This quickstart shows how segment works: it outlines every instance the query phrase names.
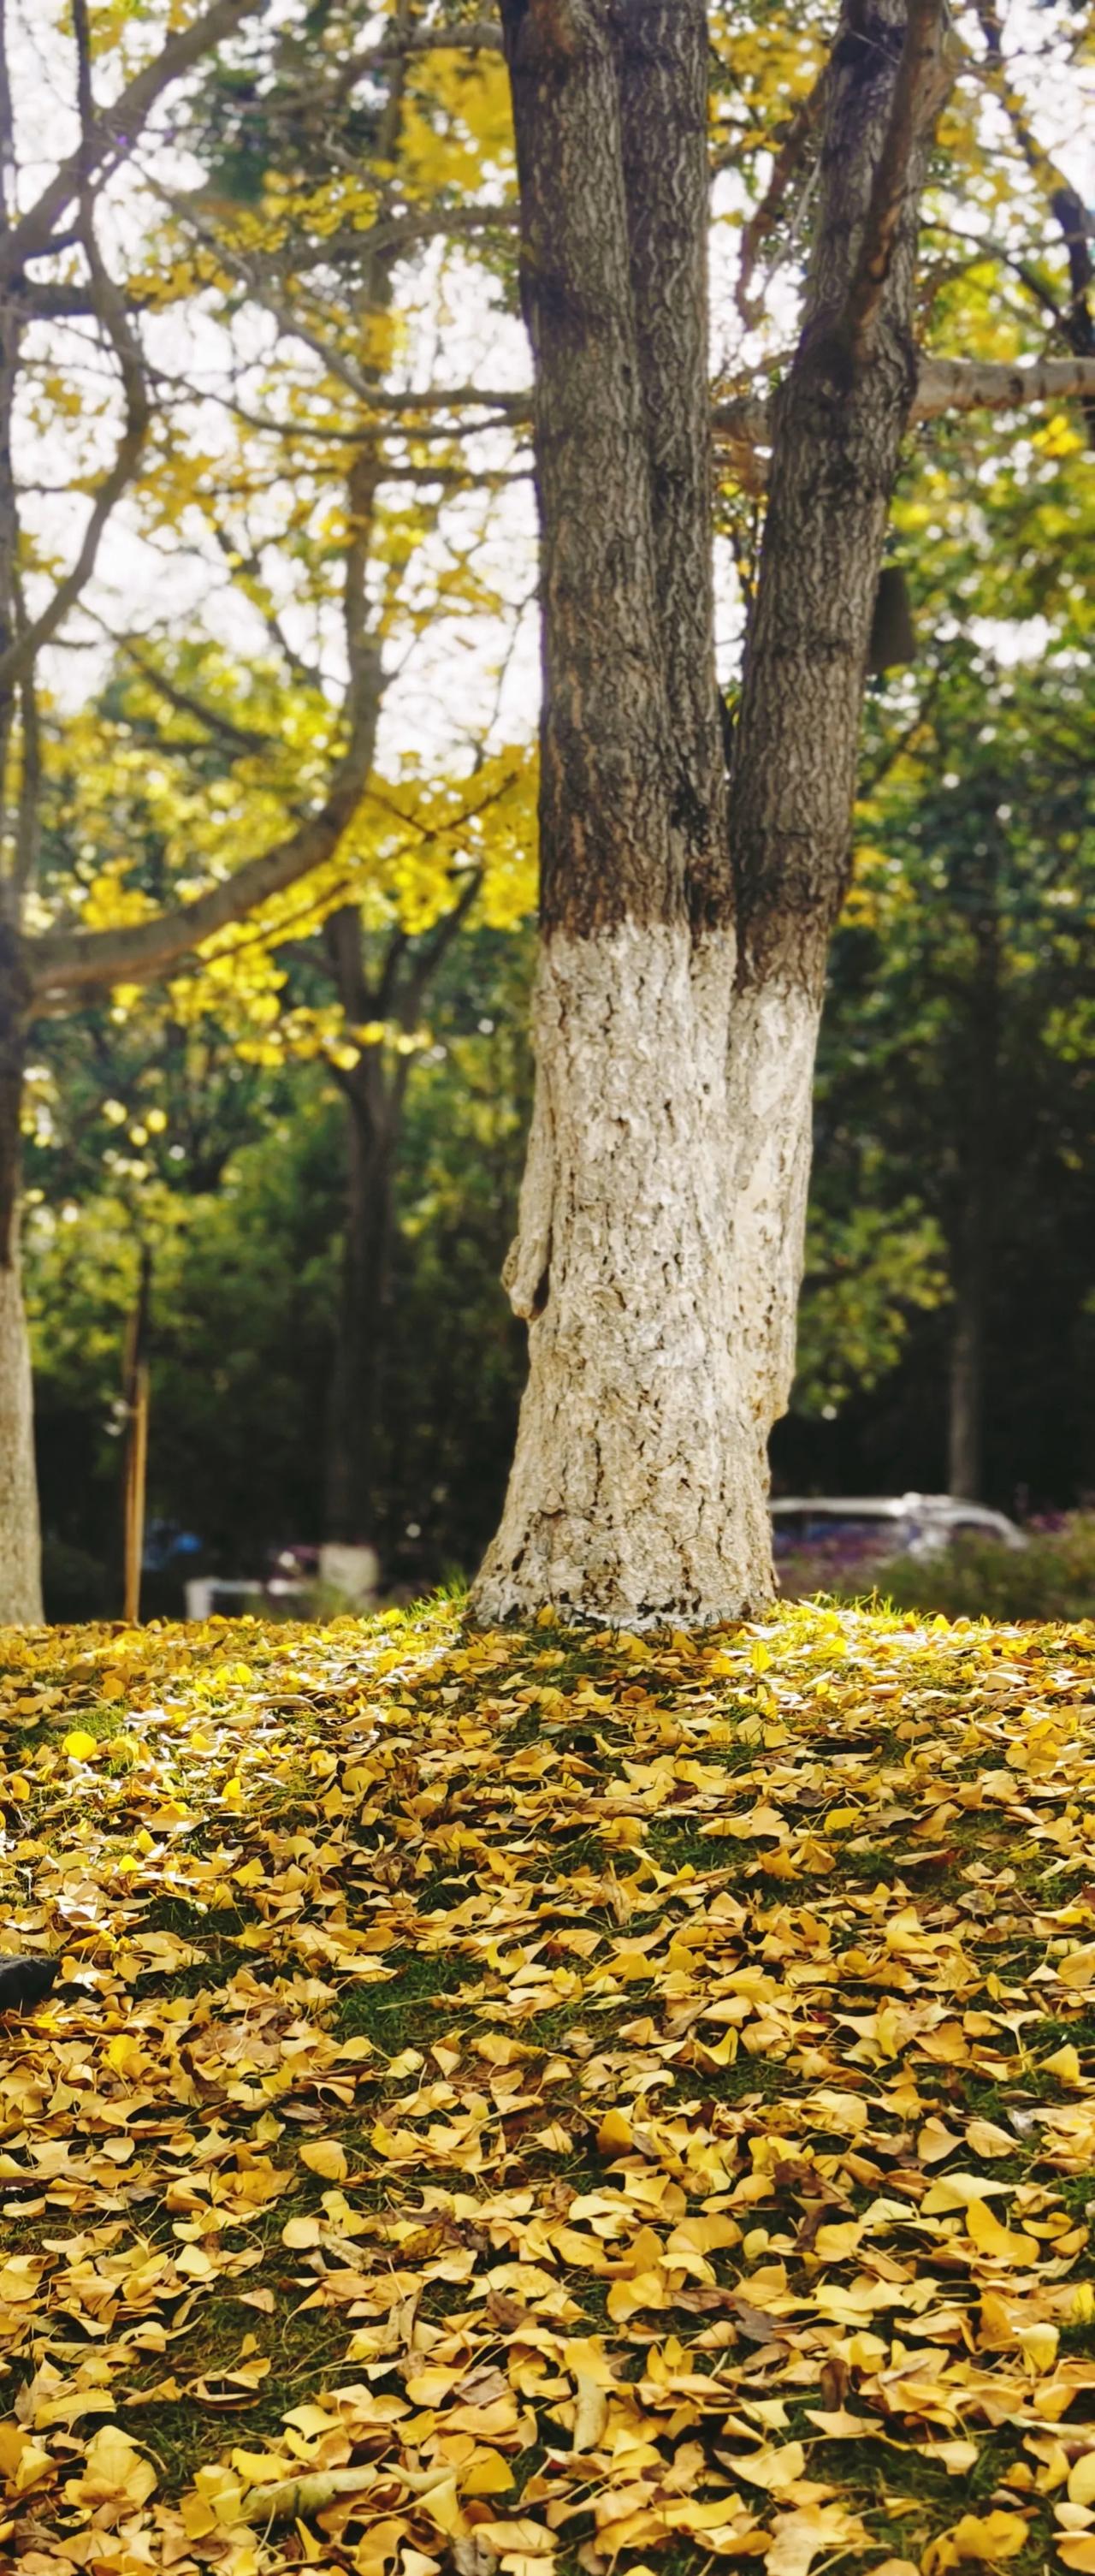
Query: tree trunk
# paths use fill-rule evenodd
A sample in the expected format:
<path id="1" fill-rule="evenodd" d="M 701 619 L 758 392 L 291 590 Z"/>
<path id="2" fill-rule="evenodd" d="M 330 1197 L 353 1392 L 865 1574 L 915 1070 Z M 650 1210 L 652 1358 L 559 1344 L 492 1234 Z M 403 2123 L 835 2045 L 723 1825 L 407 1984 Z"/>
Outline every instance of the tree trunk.
<path id="1" fill-rule="evenodd" d="M 43 1618 L 30 1356 L 20 1277 L 18 1218 L 21 1107 L 28 996 L 18 936 L 0 922 L 0 1624 L 36 1624 Z"/>
<path id="2" fill-rule="evenodd" d="M 327 1539 L 355 1547 L 375 1543 L 377 1450 L 385 1326 L 389 1289 L 392 1200 L 392 1137 L 384 1103 L 374 1097 L 380 1080 L 365 1058 L 345 1080 L 347 1164 L 344 1241 L 328 1424 L 325 1526 Z"/>
<path id="3" fill-rule="evenodd" d="M 948 1457 L 950 1494 L 964 1499 L 977 1500 L 981 1497 L 984 1363 L 982 1280 L 968 1273 L 957 1288 L 951 1347 Z"/>
<path id="4" fill-rule="evenodd" d="M 741 1402 L 735 1347 L 736 1291 L 726 1214 L 731 1162 L 725 1072 L 732 955 L 723 940 L 694 947 L 687 927 L 626 923 L 587 942 L 558 934 L 545 944 L 535 1009 L 537 1096 L 518 1238 L 506 1274 L 515 1311 L 530 1318 L 530 1370 L 504 1518 L 475 1589 L 477 1612 L 493 1621 L 549 1601 L 560 1611 L 631 1623 L 665 1619 L 711 1622 L 735 1607 L 759 1608 L 771 1591 L 764 1489 Z"/>
<path id="5" fill-rule="evenodd" d="M 866 34 L 850 0 L 833 60 L 815 253 L 801 347 L 780 397 L 758 600 L 748 652 L 727 835 L 714 668 L 706 370 L 707 26 L 699 0 L 502 0 L 521 191 L 523 299 L 534 356 L 544 678 L 540 804 L 542 951 L 535 1015 L 537 1089 L 519 1232 L 505 1275 L 514 1307 L 530 1321 L 530 1371 L 504 1519 L 472 1593 L 479 1617 L 527 1616 L 542 1604 L 599 1620 L 711 1622 L 757 1611 L 774 1590 L 767 1513 L 767 1432 L 789 1396 L 809 1161 L 811 1081 L 828 935 L 845 886 L 866 653 L 890 491 L 914 383 L 910 321 L 920 145 L 881 281 L 847 320 L 900 73 L 905 0 L 877 0 Z"/>
<path id="6" fill-rule="evenodd" d="M 951 1245 L 955 1303 L 951 1348 L 948 1471 L 950 1493 L 965 1499 L 982 1499 L 986 1324 L 990 1276 L 997 1129 L 1000 1026 L 1000 935 L 998 911 L 999 854 L 993 820 L 986 815 L 983 837 L 967 863 L 972 875 L 967 899 L 972 909 L 973 975 L 957 1087 L 966 1111 L 958 1155 L 960 1201 Z"/>

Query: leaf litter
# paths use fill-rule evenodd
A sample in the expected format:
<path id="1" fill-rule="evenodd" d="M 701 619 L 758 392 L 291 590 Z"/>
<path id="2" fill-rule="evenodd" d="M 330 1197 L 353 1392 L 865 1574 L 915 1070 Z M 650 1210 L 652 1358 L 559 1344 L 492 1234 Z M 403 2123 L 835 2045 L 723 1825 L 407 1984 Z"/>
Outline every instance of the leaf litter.
<path id="1" fill-rule="evenodd" d="M 1013 1629 L 794 1605 L 768 1623 L 701 1635 L 468 1634 L 445 1603 L 367 1623 L 7 1632 L 0 1642 L 4 1951 L 61 1962 L 53 1994 L 0 2022 L 0 2563 L 24 2576 L 265 2575 L 294 2566 L 375 2576 L 675 2576 L 731 2558 L 785 2576 L 861 2566 L 879 2576 L 945 2576 L 951 2568 L 1095 2569 L 1095 2277 L 1088 2218 L 1095 2150 L 1095 1628 Z"/>

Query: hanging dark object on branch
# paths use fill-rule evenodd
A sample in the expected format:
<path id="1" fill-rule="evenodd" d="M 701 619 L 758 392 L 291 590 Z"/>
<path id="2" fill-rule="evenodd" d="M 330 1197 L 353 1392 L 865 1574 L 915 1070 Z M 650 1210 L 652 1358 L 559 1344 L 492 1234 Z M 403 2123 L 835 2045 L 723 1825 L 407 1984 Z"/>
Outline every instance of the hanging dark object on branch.
<path id="1" fill-rule="evenodd" d="M 898 564 L 883 566 L 879 576 L 868 649 L 867 670 L 869 676 L 881 677 L 890 669 L 908 665 L 916 659 L 916 639 L 909 594 L 904 572 Z"/>

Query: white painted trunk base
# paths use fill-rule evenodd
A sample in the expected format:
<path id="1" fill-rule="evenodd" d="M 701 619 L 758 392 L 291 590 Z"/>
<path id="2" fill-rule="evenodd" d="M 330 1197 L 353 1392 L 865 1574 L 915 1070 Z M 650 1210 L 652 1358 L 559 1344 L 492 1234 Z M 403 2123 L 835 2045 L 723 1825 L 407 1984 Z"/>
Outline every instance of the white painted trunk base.
<path id="1" fill-rule="evenodd" d="M 728 1111 L 733 1142 L 729 1213 L 737 1306 L 735 1332 L 745 1378 L 747 1408 L 765 1477 L 771 1427 L 787 1409 L 794 1375 L 797 1311 L 801 1283 L 812 1146 L 813 1076 L 821 1009 L 800 992 L 771 986 L 733 998 L 728 1059 Z"/>
<path id="2" fill-rule="evenodd" d="M 593 940 L 552 936 L 543 951 L 534 1015 L 538 1083 L 518 1233 L 504 1276 L 516 1311 L 530 1319 L 530 1369 L 504 1517 L 471 1596 L 475 1615 L 492 1623 L 551 1605 L 562 1615 L 639 1627 L 667 1621 L 698 1626 L 760 1611 L 774 1596 L 760 1414 L 793 1346 L 793 1320 L 781 1312 L 802 1222 L 782 1204 L 802 1183 L 801 1103 L 789 1100 L 813 1064 L 792 1014 L 754 1014 L 739 1081 L 730 936 L 693 948 L 687 929 L 628 925 Z M 770 1085 L 773 1110 L 789 1124 L 782 1154 L 765 1146 L 762 1114 L 744 1116 L 740 1099 L 747 1058 L 749 1085 Z M 739 1190 L 743 1221 L 732 1222 Z"/>
<path id="3" fill-rule="evenodd" d="M 33 1409 L 29 1347 L 18 1265 L 0 1269 L 0 1625 L 35 1624 L 42 1620 L 39 1527 L 33 1432 Z"/>

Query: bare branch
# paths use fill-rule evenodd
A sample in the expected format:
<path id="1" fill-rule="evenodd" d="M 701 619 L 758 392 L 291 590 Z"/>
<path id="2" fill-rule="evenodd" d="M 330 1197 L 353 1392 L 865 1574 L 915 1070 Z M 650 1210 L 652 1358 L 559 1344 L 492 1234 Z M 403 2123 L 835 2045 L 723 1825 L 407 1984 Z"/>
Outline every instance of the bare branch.
<path id="1" fill-rule="evenodd" d="M 910 415 L 913 424 L 971 410 L 1020 411 L 1043 405 L 1095 399 L 1095 358 L 1042 358 L 1011 363 L 934 358 L 921 355 Z M 736 446 L 747 454 L 771 447 L 773 429 L 772 406 L 761 397 L 741 396 L 715 401 L 712 417 L 716 438 L 732 450 Z"/>
<path id="2" fill-rule="evenodd" d="M 106 162 L 115 165 L 133 149 L 161 95 L 222 42 L 250 15 L 256 14 L 262 0 L 213 0 L 213 5 L 189 26 L 170 39 L 156 58 L 139 72 L 110 106 L 98 111 L 76 150 L 61 164 L 33 207 L 10 230 L 0 250 L 0 276 L 15 277 L 27 261 L 53 248 L 55 229 L 81 189 Z"/>
<path id="3" fill-rule="evenodd" d="M 876 168 L 857 264 L 848 295 L 844 320 L 852 351 L 858 357 L 866 347 L 879 314 L 906 201 L 909 167 L 916 142 L 932 124 L 946 93 L 947 80 L 941 77 L 940 35 L 945 13 L 945 0 L 908 0 L 905 40 L 895 82 L 889 126 Z"/>
<path id="4" fill-rule="evenodd" d="M 774 163 L 766 192 L 743 229 L 735 301 L 740 317 L 751 328 L 759 318 L 760 304 L 749 292 L 757 257 L 776 219 L 796 172 L 801 165 L 810 137 L 819 120 L 829 71 L 827 63 L 806 98 L 802 101 L 789 122 Z"/>
<path id="5" fill-rule="evenodd" d="M 1057 326 L 1066 344 L 1080 358 L 1095 356 L 1095 314 L 1092 309 L 1095 268 L 1090 245 L 1089 221 L 1084 202 L 1037 137 L 1021 100 L 1010 80 L 1003 51 L 1000 20 L 991 0 L 985 0 L 976 10 L 986 45 L 986 59 L 972 62 L 976 74 L 987 83 L 1006 114 L 1029 169 L 1041 189 L 1064 246 L 1069 272 L 1069 302 L 1066 310 L 1056 309 Z M 1084 405 L 1089 444 L 1095 447 L 1095 403 L 1089 399 Z"/>
<path id="6" fill-rule="evenodd" d="M 372 535 L 376 484 L 376 457 L 367 449 L 355 458 L 348 479 L 350 534 L 343 581 L 343 620 L 348 673 L 345 711 L 349 729 L 349 742 L 322 807 L 275 847 L 244 864 L 229 879 L 173 911 L 112 931 L 47 934 L 29 945 L 30 972 L 36 988 L 50 994 L 61 988 L 76 990 L 150 980 L 231 923 L 324 863 L 333 853 L 361 801 L 372 766 L 383 678 L 379 642 L 369 629 L 366 577 Z"/>
<path id="7" fill-rule="evenodd" d="M 483 882 L 483 870 L 480 866 L 470 872 L 454 906 L 442 916 L 416 955 L 412 957 L 406 981 L 397 998 L 402 1024 L 409 1030 L 415 1022 L 431 981 L 476 901 Z"/>
<path id="8" fill-rule="evenodd" d="M 120 291 L 105 271 L 90 225 L 83 240 L 90 271 L 95 311 L 117 357 L 125 403 L 125 424 L 109 471 L 97 487 L 79 551 L 69 571 L 57 585 L 46 606 L 0 655 L 0 693 L 11 689 L 32 666 L 43 645 L 56 633 L 72 607 L 77 603 L 94 569 L 103 533 L 116 506 L 137 471 L 147 436 L 150 415 L 143 361 Z"/>
<path id="9" fill-rule="evenodd" d="M 315 268 L 334 265 L 353 256 L 371 258 L 378 253 L 399 254 L 402 250 L 443 235 L 456 239 L 493 228 L 512 230 L 519 224 L 519 208 L 515 202 L 424 208 L 382 218 L 370 226 L 331 234 L 318 242 L 297 245 L 287 244 L 283 253 L 260 253 L 253 259 L 254 277 L 302 276 Z M 175 200 L 183 220 L 190 220 L 196 210 L 184 196 Z"/>

